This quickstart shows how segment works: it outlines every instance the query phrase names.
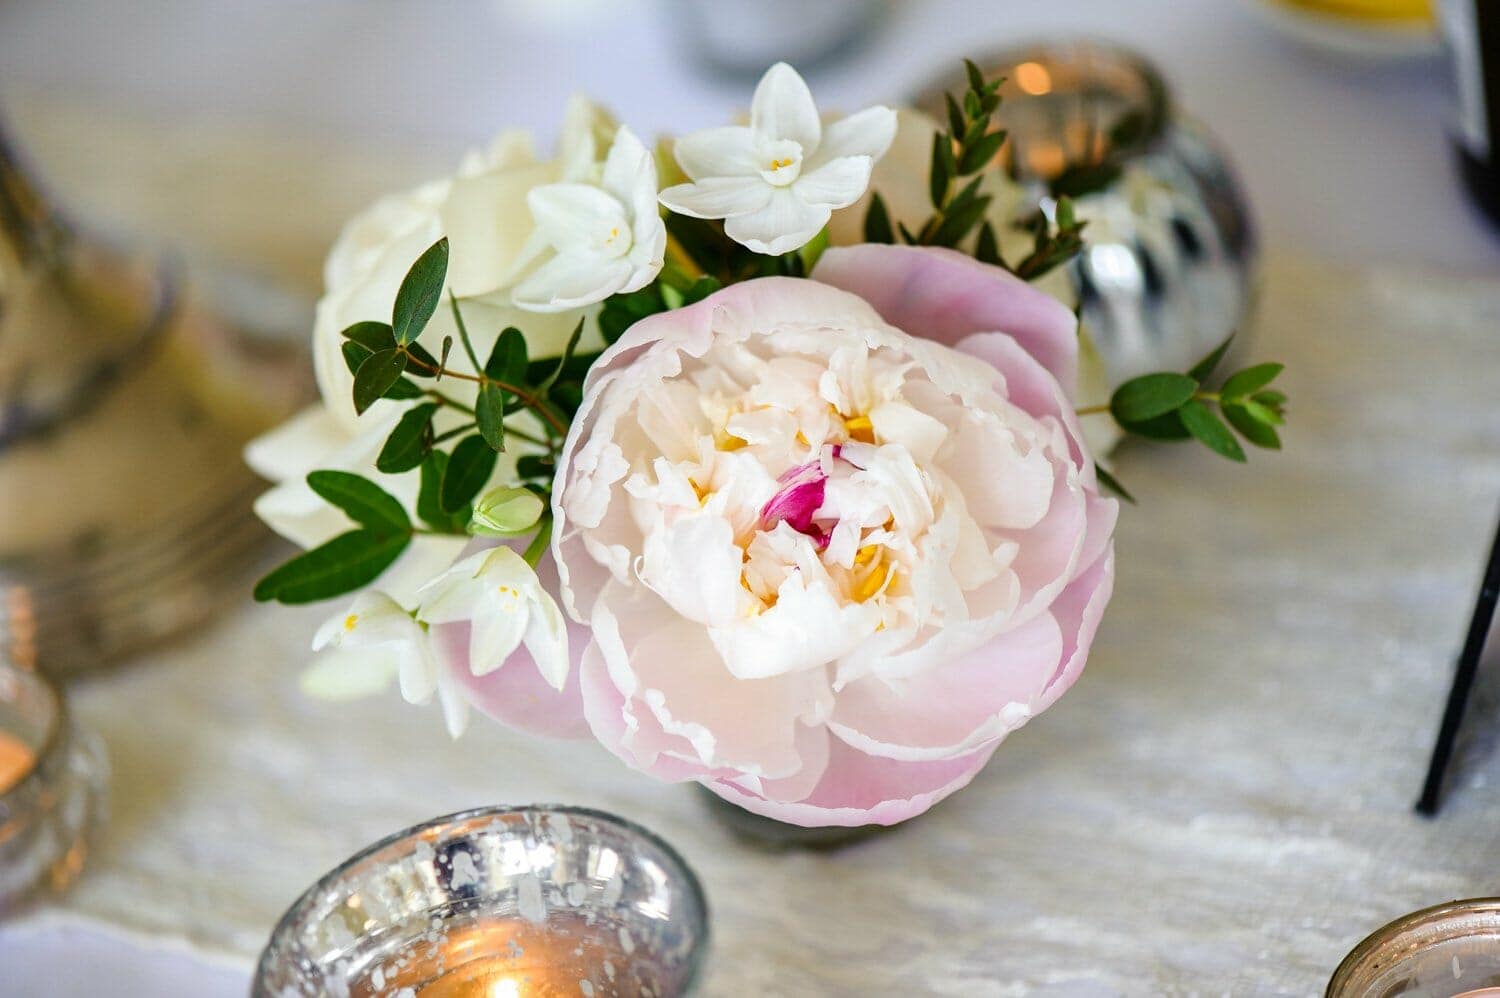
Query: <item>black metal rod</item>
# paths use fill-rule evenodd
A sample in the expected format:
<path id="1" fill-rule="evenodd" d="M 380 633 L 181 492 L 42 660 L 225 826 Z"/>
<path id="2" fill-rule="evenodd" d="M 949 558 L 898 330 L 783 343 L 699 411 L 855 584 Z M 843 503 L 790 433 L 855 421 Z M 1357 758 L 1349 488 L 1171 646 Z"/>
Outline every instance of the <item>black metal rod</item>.
<path id="1" fill-rule="evenodd" d="M 1500 526 L 1497 531 L 1466 638 L 1457 666 L 1421 796 L 1416 805 L 1417 811 L 1428 816 L 1435 816 L 1440 806 L 1444 777 L 1449 764 L 1500 596 Z"/>

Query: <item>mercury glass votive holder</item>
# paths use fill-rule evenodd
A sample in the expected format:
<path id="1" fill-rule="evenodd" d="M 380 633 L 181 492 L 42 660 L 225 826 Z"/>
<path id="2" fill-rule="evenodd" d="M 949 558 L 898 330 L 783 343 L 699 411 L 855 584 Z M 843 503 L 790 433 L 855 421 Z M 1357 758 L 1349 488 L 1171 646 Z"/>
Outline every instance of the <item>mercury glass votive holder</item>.
<path id="1" fill-rule="evenodd" d="M 101 812 L 108 767 L 100 740 L 75 726 L 61 690 L 40 674 L 0 659 L 0 917 L 12 912 L 37 895 L 60 892 L 72 883 L 84 865 L 91 834 Z"/>
<path id="2" fill-rule="evenodd" d="M 706 901 L 695 875 L 673 848 L 647 830 L 604 812 L 563 806 L 476 809 L 442 817 L 388 837 L 349 859 L 305 892 L 281 919 L 260 959 L 251 994 L 257 998 L 334 995 L 403 998 L 550 998 L 554 996 L 676 996 L 691 993 L 710 936 Z"/>
<path id="3" fill-rule="evenodd" d="M 1449 902 L 1406 915 L 1377 930 L 1358 944 L 1339 965 L 1326 989 L 1326 998 L 1480 998 L 1500 998 L 1500 898 L 1482 898 Z"/>

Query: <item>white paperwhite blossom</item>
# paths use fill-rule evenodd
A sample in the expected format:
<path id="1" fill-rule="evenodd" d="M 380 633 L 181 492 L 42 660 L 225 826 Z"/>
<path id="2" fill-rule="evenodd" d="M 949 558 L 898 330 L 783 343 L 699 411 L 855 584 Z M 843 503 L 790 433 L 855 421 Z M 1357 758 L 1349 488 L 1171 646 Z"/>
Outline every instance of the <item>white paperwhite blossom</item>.
<path id="1" fill-rule="evenodd" d="M 725 230 L 730 237 L 758 253 L 777 255 L 802 247 L 829 222 L 832 210 L 854 204 L 868 187 L 873 164 L 884 154 L 895 136 L 897 121 L 894 110 L 878 105 L 830 123 L 825 130 L 807 85 L 792 67 L 780 62 L 769 69 L 758 84 L 752 102 L 750 125 L 713 128 L 691 134 L 675 142 L 675 159 L 692 182 L 671 187 L 661 192 L 660 201 L 674 212 L 700 218 L 726 219 Z"/>
<path id="2" fill-rule="evenodd" d="M 391 597 L 373 589 L 358 596 L 347 612 L 328 619 L 315 634 L 313 649 L 322 653 L 300 678 L 304 693 L 318 699 L 345 700 L 370 695 L 386 689 L 393 680 L 398 681 L 403 698 L 414 704 L 426 704 L 437 694 L 450 735 L 458 737 L 467 724 L 467 701 L 446 673 L 430 641 L 427 628 Z"/>
<path id="3" fill-rule="evenodd" d="M 430 624 L 465 622 L 470 623 L 469 669 L 477 677 L 498 670 L 518 647 L 524 644 L 541 676 L 556 689 L 562 689 L 569 669 L 568 638 L 564 617 L 551 595 L 544 590 L 532 566 L 510 548 L 502 546 L 466 558 L 423 588 L 420 616 Z"/>
<path id="4" fill-rule="evenodd" d="M 626 126 L 620 126 L 606 158 L 599 184 L 564 182 L 535 187 L 526 197 L 537 231 L 555 253 L 515 287 L 511 298 L 517 306 L 531 311 L 554 312 L 577 308 L 600 301 L 616 293 L 635 291 L 650 283 L 662 269 L 667 235 L 657 207 L 657 172 L 652 154 Z"/>

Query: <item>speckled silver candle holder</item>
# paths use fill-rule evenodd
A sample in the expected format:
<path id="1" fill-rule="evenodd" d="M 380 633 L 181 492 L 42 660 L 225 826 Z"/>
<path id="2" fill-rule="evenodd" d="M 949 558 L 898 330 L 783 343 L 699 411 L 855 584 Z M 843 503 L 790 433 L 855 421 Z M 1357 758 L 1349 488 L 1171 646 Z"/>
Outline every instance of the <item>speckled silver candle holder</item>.
<path id="1" fill-rule="evenodd" d="M 420 998 L 471 995 L 523 998 L 550 996 L 678 996 L 691 992 L 708 940 L 708 909 L 696 877 L 677 853 L 654 834 L 609 814 L 569 806 L 476 809 L 440 818 L 393 835 L 351 858 L 308 890 L 282 918 L 260 960 L 252 993 L 259 998 L 327 995 Z"/>
<path id="2" fill-rule="evenodd" d="M 100 741 L 75 727 L 61 691 L 43 676 L 0 659 L 0 797 L 0 916 L 9 914 L 37 895 L 59 892 L 72 883 L 84 865 L 91 833 L 99 818 L 108 768 Z"/>

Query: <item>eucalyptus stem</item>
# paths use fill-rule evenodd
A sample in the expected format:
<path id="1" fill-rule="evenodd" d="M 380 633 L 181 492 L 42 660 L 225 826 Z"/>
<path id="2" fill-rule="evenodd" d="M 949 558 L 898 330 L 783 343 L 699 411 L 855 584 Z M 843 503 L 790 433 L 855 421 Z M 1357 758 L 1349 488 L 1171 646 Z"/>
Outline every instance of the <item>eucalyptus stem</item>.
<path id="1" fill-rule="evenodd" d="M 554 521 L 550 515 L 546 515 L 539 522 L 537 531 L 530 543 L 523 554 L 524 560 L 534 568 L 537 566 L 550 541 Z"/>
<path id="2" fill-rule="evenodd" d="M 561 437 L 566 437 L 568 427 L 547 402 L 525 388 L 492 378 L 487 375 L 471 375 L 446 369 L 439 365 L 428 364 L 416 357 L 408 355 L 407 364 L 435 376 L 439 375 L 493 387 L 515 396 L 530 408 Z"/>

